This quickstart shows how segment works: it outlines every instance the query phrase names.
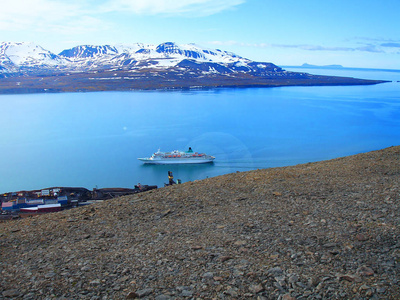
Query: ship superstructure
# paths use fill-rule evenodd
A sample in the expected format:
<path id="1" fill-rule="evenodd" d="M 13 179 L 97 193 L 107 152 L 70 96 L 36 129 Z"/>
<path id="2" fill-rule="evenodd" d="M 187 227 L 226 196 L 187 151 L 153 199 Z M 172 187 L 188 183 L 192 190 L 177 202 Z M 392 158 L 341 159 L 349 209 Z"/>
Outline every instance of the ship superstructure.
<path id="1" fill-rule="evenodd" d="M 209 163 L 214 161 L 215 157 L 202 153 L 194 152 L 190 146 L 188 151 L 182 151 L 176 150 L 169 152 L 161 152 L 160 149 L 156 152 L 149 158 L 137 158 L 141 161 L 147 164 L 186 164 Z"/>

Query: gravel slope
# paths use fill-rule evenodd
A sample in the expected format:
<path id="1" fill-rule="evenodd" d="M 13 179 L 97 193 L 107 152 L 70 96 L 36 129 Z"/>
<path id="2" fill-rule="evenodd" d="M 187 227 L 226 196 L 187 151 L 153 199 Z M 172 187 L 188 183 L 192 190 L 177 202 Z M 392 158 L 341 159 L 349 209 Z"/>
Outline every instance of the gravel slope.
<path id="1" fill-rule="evenodd" d="M 381 150 L 333 160 L 288 167 L 261 170 L 231 174 L 159 189 L 137 195 L 124 197 L 76 209 L 0 224 L 0 299 L 172 299 L 400 299 L 400 146 Z"/>

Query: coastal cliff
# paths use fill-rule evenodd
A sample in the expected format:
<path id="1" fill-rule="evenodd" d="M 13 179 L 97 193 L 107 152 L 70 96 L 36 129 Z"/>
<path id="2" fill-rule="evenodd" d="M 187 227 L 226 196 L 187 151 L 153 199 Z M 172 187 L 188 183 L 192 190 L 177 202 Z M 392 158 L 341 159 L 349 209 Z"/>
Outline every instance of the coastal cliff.
<path id="1" fill-rule="evenodd" d="M 0 298 L 27 299 L 43 299 L 47 297 L 58 299 L 246 299 L 399 299 L 400 247 L 400 145 L 381 150 L 332 160 L 287 167 L 235 173 L 150 191 L 139 195 L 122 197 L 85 207 L 0 224 L 0 265 L 1 271 Z"/>

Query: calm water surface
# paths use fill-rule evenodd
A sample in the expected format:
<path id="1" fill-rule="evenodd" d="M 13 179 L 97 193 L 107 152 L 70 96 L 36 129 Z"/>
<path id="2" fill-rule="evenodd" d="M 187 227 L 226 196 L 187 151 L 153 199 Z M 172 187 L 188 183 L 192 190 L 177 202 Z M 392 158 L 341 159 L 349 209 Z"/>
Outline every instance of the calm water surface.
<path id="1" fill-rule="evenodd" d="M 289 165 L 327 159 L 379 149 L 400 144 L 400 82 L 400 72 L 368 72 L 337 70 L 307 70 L 305 72 L 354 77 L 392 80 L 396 82 L 370 86 L 332 87 L 296 87 L 240 89 L 221 89 L 205 91 L 167 92 L 110 92 L 22 95 L 0 95 L 0 192 L 37 189 L 55 186 L 81 186 L 90 189 L 97 187 L 132 187 L 138 183 L 162 186 L 167 180 L 167 170 L 173 171 L 175 178 L 186 182 L 238 171 Z M 159 148 L 165 151 L 177 149 L 184 150 L 190 146 L 195 150 L 216 156 L 215 163 L 206 165 L 172 166 L 143 165 L 137 158 L 149 156 Z"/>

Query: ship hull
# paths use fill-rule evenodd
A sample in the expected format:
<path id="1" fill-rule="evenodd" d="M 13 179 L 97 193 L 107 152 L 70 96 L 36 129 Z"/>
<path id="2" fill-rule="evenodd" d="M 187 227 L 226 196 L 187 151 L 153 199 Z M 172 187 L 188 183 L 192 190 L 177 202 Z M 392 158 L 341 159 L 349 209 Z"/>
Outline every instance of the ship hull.
<path id="1" fill-rule="evenodd" d="M 214 159 L 215 158 L 209 159 L 190 159 L 192 158 L 186 159 L 173 158 L 169 159 L 157 159 L 143 158 L 139 158 L 140 162 L 141 161 L 145 164 L 197 164 L 212 163 Z"/>

